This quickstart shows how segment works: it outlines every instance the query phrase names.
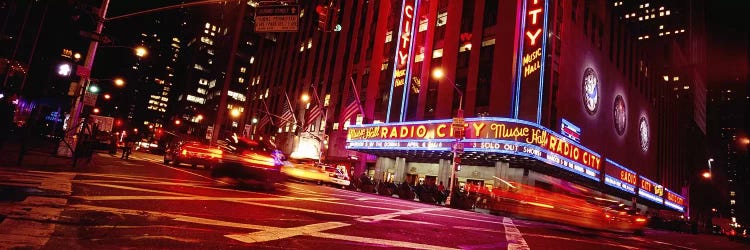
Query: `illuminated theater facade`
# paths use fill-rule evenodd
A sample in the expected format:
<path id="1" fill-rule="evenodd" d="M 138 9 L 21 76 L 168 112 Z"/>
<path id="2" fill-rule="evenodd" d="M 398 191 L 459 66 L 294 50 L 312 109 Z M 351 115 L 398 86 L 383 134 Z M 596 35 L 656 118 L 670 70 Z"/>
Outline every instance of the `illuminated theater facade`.
<path id="1" fill-rule="evenodd" d="M 332 136 L 346 136 L 345 143 L 330 145 L 329 155 L 357 152 L 359 161 L 355 173 L 365 173 L 380 181 L 449 183 L 454 146 L 462 149 L 457 177 L 460 185 L 473 184 L 492 188 L 504 186 L 502 179 L 545 188 L 571 183 L 587 187 L 601 195 L 627 202 L 636 201 L 641 209 L 661 209 L 685 212 L 687 205 L 684 176 L 679 171 L 675 147 L 685 146 L 674 134 L 677 127 L 669 99 L 653 98 L 662 92 L 656 67 L 649 72 L 649 61 L 640 51 L 635 39 L 613 16 L 612 2 L 606 1 L 503 0 L 472 1 L 421 0 L 371 1 L 366 11 L 367 25 L 361 24 L 366 32 L 365 42 L 375 41 L 362 52 L 372 54 L 368 62 L 354 65 L 356 85 L 361 88 L 364 115 L 349 121 L 340 130 L 336 124 Z M 461 105 L 465 117 L 463 138 L 457 142 L 452 127 Z M 430 73 L 437 69 L 443 70 L 446 79 L 435 79 Z M 452 84 L 464 94 L 462 99 Z"/>

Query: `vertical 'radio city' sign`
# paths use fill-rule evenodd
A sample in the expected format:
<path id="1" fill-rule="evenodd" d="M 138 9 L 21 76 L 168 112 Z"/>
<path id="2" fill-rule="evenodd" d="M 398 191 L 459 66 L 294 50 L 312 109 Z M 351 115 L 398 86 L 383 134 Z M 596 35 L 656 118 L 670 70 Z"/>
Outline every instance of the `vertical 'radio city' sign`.
<path id="1" fill-rule="evenodd" d="M 403 0 L 399 28 L 396 53 L 394 60 L 394 67 L 387 114 L 386 120 L 389 122 L 397 119 L 397 121 L 404 121 L 406 113 L 406 105 L 408 102 L 408 92 L 410 83 L 407 79 L 411 79 L 411 66 L 413 59 L 414 33 L 418 10 L 419 0 Z M 394 119 L 390 119 L 393 114 Z"/>
<path id="2" fill-rule="evenodd" d="M 514 87 L 514 98 L 513 105 L 515 118 L 530 121 L 541 122 L 541 110 L 543 91 L 543 81 L 546 52 L 547 38 L 546 34 L 548 25 L 547 20 L 548 0 L 523 0 L 523 8 L 520 27 L 519 48 L 517 56 L 517 62 L 516 83 Z"/>

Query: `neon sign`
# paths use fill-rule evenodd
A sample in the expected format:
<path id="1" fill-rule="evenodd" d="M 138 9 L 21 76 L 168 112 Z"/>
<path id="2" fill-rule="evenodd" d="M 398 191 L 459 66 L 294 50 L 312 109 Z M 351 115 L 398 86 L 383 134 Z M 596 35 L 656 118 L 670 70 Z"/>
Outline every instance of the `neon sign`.
<path id="1" fill-rule="evenodd" d="M 634 171 L 630 170 L 615 162 L 608 159 L 606 159 L 604 168 L 605 177 L 604 181 L 606 185 L 613 187 L 632 194 L 636 194 L 637 176 L 638 176 Z"/>
<path id="2" fill-rule="evenodd" d="M 647 177 L 640 176 L 639 181 L 639 189 L 638 194 L 639 196 L 660 204 L 664 204 L 663 198 L 664 192 L 664 187 L 646 178 Z"/>
<path id="3" fill-rule="evenodd" d="M 522 36 L 519 39 L 519 49 L 517 57 L 517 63 L 516 82 L 514 88 L 514 96 L 513 105 L 515 118 L 531 121 L 541 122 L 541 110 L 544 82 L 544 69 L 546 53 L 547 34 L 548 24 L 547 20 L 548 4 L 548 0 L 523 0 L 523 15 L 520 27 Z"/>
<path id="4" fill-rule="evenodd" d="M 685 200 L 685 198 L 670 190 L 666 189 L 666 194 L 664 202 L 665 205 L 669 207 L 677 210 L 681 212 L 684 212 Z"/>
<path id="5" fill-rule="evenodd" d="M 391 114 L 394 113 L 394 118 L 398 118 L 398 121 L 404 121 L 406 113 L 406 105 L 408 102 L 408 93 L 410 83 L 406 80 L 411 78 L 411 67 L 414 43 L 413 35 L 416 25 L 415 18 L 418 8 L 419 0 L 403 0 L 401 14 L 397 44 L 396 54 L 394 58 L 394 68 L 387 114 L 386 121 L 392 121 Z"/>
<path id="6" fill-rule="evenodd" d="M 520 120 L 503 118 L 467 118 L 466 123 L 464 146 L 466 151 L 479 151 L 518 154 L 520 153 L 560 167 L 572 169 L 574 172 L 598 179 L 602 159 L 600 155 L 566 138 L 538 125 Z M 415 122 L 394 124 L 372 124 L 349 127 L 347 137 L 347 148 L 354 149 L 400 149 L 423 150 L 450 150 L 450 143 L 453 139 L 450 119 L 416 123 Z M 445 141 L 445 145 L 434 145 Z"/>

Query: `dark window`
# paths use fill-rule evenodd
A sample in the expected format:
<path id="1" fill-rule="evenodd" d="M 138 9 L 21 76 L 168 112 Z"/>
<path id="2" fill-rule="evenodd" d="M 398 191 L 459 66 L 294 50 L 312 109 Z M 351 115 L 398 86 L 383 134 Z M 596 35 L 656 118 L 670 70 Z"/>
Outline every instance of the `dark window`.
<path id="1" fill-rule="evenodd" d="M 490 45 L 481 47 L 480 51 L 479 68 L 477 84 L 477 97 L 475 105 L 476 107 L 476 113 L 487 112 L 490 100 L 490 91 L 492 79 L 492 73 L 494 58 L 494 45 Z"/>
<path id="2" fill-rule="evenodd" d="M 497 21 L 498 1 L 499 0 L 485 0 L 485 4 L 483 16 L 483 27 L 487 27 L 495 25 Z"/>
<path id="3" fill-rule="evenodd" d="M 461 21 L 461 32 L 471 32 L 474 18 L 473 14 L 475 6 L 475 1 L 473 0 L 464 0 Z"/>

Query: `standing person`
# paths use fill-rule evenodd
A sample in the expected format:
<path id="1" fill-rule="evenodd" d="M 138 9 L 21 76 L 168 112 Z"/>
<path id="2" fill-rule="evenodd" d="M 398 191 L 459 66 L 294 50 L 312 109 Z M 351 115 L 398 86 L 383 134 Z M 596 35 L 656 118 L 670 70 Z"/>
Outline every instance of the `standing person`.
<path id="1" fill-rule="evenodd" d="M 132 153 L 132 149 L 134 145 L 134 142 L 132 138 L 127 138 L 125 144 L 125 145 L 123 148 L 123 152 L 121 158 L 122 159 L 128 159 L 130 154 Z"/>
<path id="2" fill-rule="evenodd" d="M 441 192 L 442 193 L 445 189 L 445 187 L 442 181 L 440 181 L 438 187 L 437 187 L 439 192 Z"/>

